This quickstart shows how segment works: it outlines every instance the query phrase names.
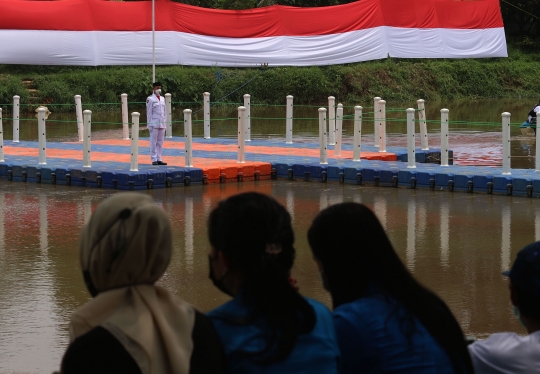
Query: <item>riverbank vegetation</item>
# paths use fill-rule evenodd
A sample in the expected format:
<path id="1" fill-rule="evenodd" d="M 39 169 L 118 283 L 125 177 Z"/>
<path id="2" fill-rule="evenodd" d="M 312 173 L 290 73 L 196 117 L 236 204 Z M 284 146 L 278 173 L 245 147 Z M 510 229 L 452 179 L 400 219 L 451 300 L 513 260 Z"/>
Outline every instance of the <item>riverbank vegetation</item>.
<path id="1" fill-rule="evenodd" d="M 286 95 L 294 95 L 296 103 L 311 104 L 324 103 L 331 94 L 339 101 L 351 103 L 367 101 L 378 95 L 387 100 L 403 101 L 421 98 L 433 101 L 444 99 L 520 97 L 540 97 L 540 81 L 538 77 L 540 54 L 536 53 L 537 45 L 526 38 L 508 41 L 509 57 L 484 59 L 401 59 L 389 58 L 352 64 L 316 67 L 284 67 L 260 66 L 256 68 L 226 68 L 220 67 L 156 66 L 156 79 L 162 82 L 165 91 L 172 94 L 173 102 L 202 103 L 202 92 L 211 92 L 211 101 L 242 103 L 242 95 L 249 92 L 253 102 L 269 104 L 284 104 Z M 74 94 L 81 95 L 84 103 L 103 103 L 96 109 L 105 110 L 111 106 L 107 103 L 119 103 L 121 93 L 127 93 L 130 103 L 138 103 L 142 106 L 151 89 L 152 66 L 116 67 L 79 67 L 0 65 L 0 104 L 4 110 L 9 110 L 13 95 L 19 95 L 24 108 L 31 110 L 42 104 L 56 106 L 55 111 L 73 110 Z"/>

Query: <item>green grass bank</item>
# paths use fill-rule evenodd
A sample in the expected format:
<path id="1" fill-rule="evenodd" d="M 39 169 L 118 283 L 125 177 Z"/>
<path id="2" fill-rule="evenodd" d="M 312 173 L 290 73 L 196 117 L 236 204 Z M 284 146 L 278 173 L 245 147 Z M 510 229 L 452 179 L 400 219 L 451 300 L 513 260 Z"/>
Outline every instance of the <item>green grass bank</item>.
<path id="1" fill-rule="evenodd" d="M 521 49 L 517 45 L 508 44 L 509 58 L 485 59 L 386 59 L 352 64 L 318 67 L 280 67 L 240 68 L 169 66 L 156 66 L 156 79 L 162 82 L 164 90 L 172 94 L 173 101 L 189 104 L 202 103 L 202 92 L 211 92 L 211 102 L 241 103 L 243 94 L 250 93 L 253 102 L 260 104 L 285 104 L 285 95 L 294 95 L 295 103 L 310 104 L 320 104 L 326 102 L 329 95 L 335 96 L 338 102 L 361 103 L 381 95 L 386 101 L 403 101 L 421 98 L 431 101 L 446 99 L 519 97 L 540 98 L 540 54 Z M 11 111 L 12 95 L 21 96 L 22 111 L 33 111 L 38 105 L 45 104 L 57 111 L 74 110 L 74 94 L 81 95 L 84 103 L 103 103 L 90 108 L 94 110 L 106 110 L 114 107 L 109 103 L 119 103 L 121 93 L 127 93 L 132 107 L 142 106 L 150 91 L 152 70 L 151 66 L 117 67 L 83 67 L 0 65 L 0 104 L 4 111 Z"/>

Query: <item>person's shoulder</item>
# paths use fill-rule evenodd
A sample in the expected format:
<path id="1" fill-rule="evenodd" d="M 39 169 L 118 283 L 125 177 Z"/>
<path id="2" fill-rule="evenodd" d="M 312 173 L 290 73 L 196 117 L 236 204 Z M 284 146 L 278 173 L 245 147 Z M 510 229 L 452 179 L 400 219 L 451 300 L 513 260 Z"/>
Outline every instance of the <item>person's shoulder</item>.
<path id="1" fill-rule="evenodd" d="M 520 345 L 523 340 L 528 337 L 522 337 L 515 333 L 511 332 L 503 332 L 499 333 L 495 333 L 491 335 L 486 339 L 477 341 L 469 345 L 469 351 L 473 354 L 480 354 L 483 352 L 489 352 L 497 354 L 496 352 L 501 351 L 507 351 L 512 348 Z"/>
<path id="2" fill-rule="evenodd" d="M 157 99 L 153 94 L 151 96 L 150 94 L 147 98 L 147 103 L 150 101 L 156 101 Z"/>
<path id="3" fill-rule="evenodd" d="M 308 297 L 302 296 L 316 311 L 330 312 L 330 310 L 326 305 L 319 301 L 312 299 Z"/>

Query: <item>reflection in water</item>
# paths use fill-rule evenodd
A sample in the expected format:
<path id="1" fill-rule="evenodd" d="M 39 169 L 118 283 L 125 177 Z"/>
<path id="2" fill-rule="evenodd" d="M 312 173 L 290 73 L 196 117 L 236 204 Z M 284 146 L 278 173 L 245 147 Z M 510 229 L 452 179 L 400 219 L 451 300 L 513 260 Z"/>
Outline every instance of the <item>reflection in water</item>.
<path id="1" fill-rule="evenodd" d="M 441 259 L 441 266 L 447 267 L 449 263 L 449 239 L 450 235 L 449 222 L 449 208 L 446 202 L 442 201 L 440 207 L 440 237 Z"/>
<path id="2" fill-rule="evenodd" d="M 329 296 L 321 287 L 319 276 L 308 246 L 306 234 L 312 220 L 319 211 L 332 204 L 344 201 L 362 202 L 374 211 L 384 226 L 398 254 L 420 282 L 436 292 L 447 302 L 467 334 L 483 337 L 498 331 L 525 332 L 513 316 L 508 300 L 507 281 L 499 272 L 508 268 L 519 249 L 540 236 L 540 201 L 533 199 L 415 190 L 306 182 L 260 181 L 144 191 L 153 196 L 158 204 L 164 207 L 172 222 L 174 251 L 170 266 L 160 284 L 204 311 L 211 310 L 229 298 L 214 288 L 208 278 L 208 258 L 209 246 L 206 235 L 207 215 L 219 201 L 236 193 L 255 190 L 271 195 L 288 208 L 294 218 L 297 254 L 293 273 L 303 294 L 331 305 Z M 89 297 L 81 278 L 78 259 L 78 238 L 80 230 L 97 204 L 115 191 L 4 182 L 0 182 L 0 315 L 0 372 L 50 372 L 57 369 L 68 340 L 67 326 L 71 313 L 87 301 Z M 357 244 L 361 247 L 363 237 L 359 237 Z"/>
<path id="3" fill-rule="evenodd" d="M 416 215 L 416 203 L 414 199 L 410 199 L 407 205 L 407 234 L 406 257 L 406 265 L 410 271 L 414 272 L 415 264 L 416 244 L 415 246 L 416 222 L 417 224 Z"/>
<path id="4" fill-rule="evenodd" d="M 510 268 L 511 258 L 511 217 L 510 208 L 506 205 L 502 210 L 502 219 L 501 242 L 501 271 L 505 271 Z"/>

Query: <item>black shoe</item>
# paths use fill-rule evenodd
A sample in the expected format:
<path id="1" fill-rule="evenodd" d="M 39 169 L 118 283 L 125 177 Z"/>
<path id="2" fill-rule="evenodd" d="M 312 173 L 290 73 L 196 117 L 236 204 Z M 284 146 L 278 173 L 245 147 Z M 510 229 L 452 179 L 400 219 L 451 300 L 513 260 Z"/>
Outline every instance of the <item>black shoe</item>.
<path id="1" fill-rule="evenodd" d="M 160 160 L 159 160 L 155 163 L 158 165 L 166 165 L 168 164 Z"/>
<path id="2" fill-rule="evenodd" d="M 156 161 L 152 162 L 152 165 L 158 165 L 158 163 L 159 162 Z"/>

